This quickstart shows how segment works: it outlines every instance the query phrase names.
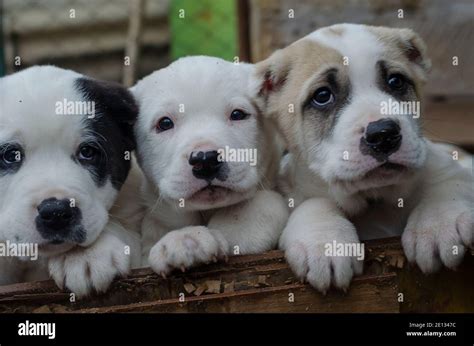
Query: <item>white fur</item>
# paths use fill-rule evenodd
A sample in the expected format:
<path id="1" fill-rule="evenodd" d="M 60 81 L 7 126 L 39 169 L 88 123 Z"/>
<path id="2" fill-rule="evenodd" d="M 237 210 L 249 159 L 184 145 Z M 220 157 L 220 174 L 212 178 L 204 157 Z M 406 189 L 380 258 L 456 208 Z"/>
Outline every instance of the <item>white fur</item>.
<path id="1" fill-rule="evenodd" d="M 380 165 L 375 158 L 362 154 L 359 149 L 360 129 L 366 127 L 368 123 L 388 116 L 380 114 L 381 102 L 386 101 L 390 97 L 376 86 L 377 73 L 376 66 L 377 61 L 381 59 L 384 47 L 380 41 L 362 25 L 345 24 L 346 34 L 336 37 L 329 35 L 323 30 L 319 30 L 309 35 L 304 39 L 313 40 L 335 49 L 344 57 L 348 58 L 348 68 L 351 85 L 351 99 L 350 106 L 345 107 L 334 130 L 334 135 L 330 140 L 324 141 L 309 160 L 310 169 L 318 172 L 325 181 L 336 185 L 341 181 L 360 181 L 364 174 Z M 390 161 L 417 168 L 423 164 L 426 153 L 424 141 L 420 140 L 409 120 L 409 115 L 393 115 L 389 117 L 398 121 L 403 135 L 402 147 L 390 157 Z M 364 182 L 366 186 L 355 187 L 356 191 L 361 188 L 365 189 L 380 186 L 376 178 L 368 182 Z M 384 176 L 381 186 L 388 185 Z M 349 159 L 345 160 L 344 153 L 347 152 Z M 400 177 L 389 178 L 398 180 Z"/>
<path id="2" fill-rule="evenodd" d="M 233 64 L 216 58 L 204 57 L 189 57 L 181 59 L 141 80 L 131 89 L 140 104 L 140 114 L 136 129 L 139 161 L 147 178 L 142 190 L 148 210 L 143 221 L 142 229 L 143 263 L 149 263 L 155 271 L 164 275 L 176 268 L 186 268 L 232 254 L 258 253 L 275 247 L 288 215 L 287 208 L 279 194 L 261 188 L 272 188 L 278 154 L 274 147 L 271 132 L 252 103 L 258 91 L 258 83 L 252 78 L 253 66 L 248 64 Z M 211 184 L 227 189 L 218 191 L 216 197 L 201 191 L 208 183 L 193 176 L 188 160 L 192 151 L 218 150 L 224 147 L 258 149 L 258 162 L 255 167 L 246 162 L 228 162 L 228 178 L 222 181 L 214 179 Z M 156 125 L 162 116 L 170 117 L 174 123 L 174 128 L 157 134 Z M 228 118 L 234 109 L 241 109 L 251 114 L 249 118 L 241 121 L 232 121 Z"/>
<path id="3" fill-rule="evenodd" d="M 402 240 L 406 255 L 410 262 L 416 262 L 425 273 L 436 271 L 442 264 L 453 269 L 460 263 L 467 248 L 473 246 L 474 232 L 472 173 L 458 165 L 445 150 L 418 135 L 407 116 L 394 116 L 400 123 L 403 139 L 400 149 L 390 156 L 390 161 L 408 166 L 409 171 L 366 176 L 368 172 L 380 165 L 373 157 L 361 154 L 358 148 L 362 130 L 370 122 L 387 116 L 380 114 L 380 102 L 387 99 L 387 95 L 377 87 L 375 64 L 381 57 L 384 47 L 363 25 L 343 25 L 343 35 L 328 34 L 323 28 L 302 39 L 312 40 L 337 50 L 343 56 L 349 58 L 349 74 L 351 85 L 351 103 L 344 108 L 331 136 L 319 143 L 309 144 L 306 152 L 297 154 L 291 153 L 284 158 L 280 174 L 280 188 L 288 198 L 294 198 L 296 206 L 280 239 L 280 247 L 285 250 L 287 261 L 299 277 L 307 280 L 320 291 L 325 292 L 331 284 L 338 288 L 347 289 L 353 275 L 361 273 L 363 264 L 352 257 L 328 257 L 324 255 L 323 245 L 334 240 L 340 243 L 358 243 L 360 238 L 365 239 L 399 235 L 404 230 Z M 383 204 L 368 206 L 368 198 L 384 200 Z M 349 152 L 349 160 L 343 160 L 343 151 Z M 398 207 L 400 197 L 404 203 L 403 209 Z"/>
<path id="4" fill-rule="evenodd" d="M 132 249 L 131 256 L 139 254 L 139 237 L 131 235 L 129 230 L 125 231 L 109 214 L 117 196 L 117 191 L 108 180 L 101 188 L 95 184 L 90 173 L 71 159 L 86 136 L 80 116 L 55 114 L 55 104 L 65 98 L 72 101 L 82 100 L 82 95 L 75 89 L 73 83 L 81 74 L 51 66 L 37 66 L 0 79 L 1 102 L 0 125 L 0 142 L 17 141 L 24 147 L 24 162 L 17 173 L 0 175 L 0 241 L 38 244 L 40 251 L 40 260 L 36 262 L 27 260 L 22 263 L 17 259 L 0 258 L 0 283 L 4 284 L 33 279 L 20 268 L 26 267 L 37 274 L 34 279 L 47 278 L 45 259 L 50 258 L 50 275 L 59 283 L 80 295 L 88 294 L 93 286 L 100 291 L 107 287 L 115 274 L 125 274 L 129 268 L 130 258 L 123 250 L 127 243 Z M 82 213 L 82 223 L 87 232 L 86 241 L 78 245 L 68 242 L 55 246 L 41 237 L 35 226 L 38 203 L 49 197 L 64 198 L 74 198 Z M 85 262 L 89 264 L 91 276 L 84 269 Z M 108 266 L 111 255 L 114 259 L 114 266 Z M 127 203 L 134 203 L 133 198 Z M 140 263 L 136 259 L 131 262 Z"/>

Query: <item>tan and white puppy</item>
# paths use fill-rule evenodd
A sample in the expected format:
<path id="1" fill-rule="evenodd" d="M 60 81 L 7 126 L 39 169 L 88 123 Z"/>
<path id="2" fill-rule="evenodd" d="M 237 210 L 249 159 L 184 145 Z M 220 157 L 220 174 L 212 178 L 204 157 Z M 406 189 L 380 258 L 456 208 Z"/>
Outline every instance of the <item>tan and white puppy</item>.
<path id="1" fill-rule="evenodd" d="M 278 168 L 279 154 L 274 145 L 274 135 L 262 117 L 254 102 L 260 86 L 254 76 L 254 66 L 249 64 L 235 64 L 216 58 L 199 56 L 183 58 L 141 80 L 131 90 L 140 105 L 140 112 L 135 131 L 137 139 L 137 157 L 147 179 L 143 187 L 143 196 L 148 209 L 142 225 L 143 264 L 149 264 L 156 272 L 165 275 L 175 268 L 185 269 L 196 264 L 210 261 L 233 254 L 245 254 L 262 252 L 275 247 L 289 215 L 282 196 L 270 190 L 274 184 Z"/>
<path id="2" fill-rule="evenodd" d="M 407 257 L 426 273 L 434 271 L 443 264 L 453 269 L 460 263 L 467 248 L 472 246 L 474 237 L 472 176 L 470 172 L 456 163 L 446 150 L 424 138 L 421 133 L 419 119 L 420 88 L 425 81 L 430 64 L 423 41 L 411 30 L 348 24 L 341 24 L 317 30 L 284 49 L 278 51 L 257 66 L 258 74 L 263 82 L 260 100 L 268 115 L 275 120 L 286 141 L 290 154 L 283 159 L 281 186 L 287 197 L 294 199 L 297 207 L 291 215 L 280 241 L 280 247 L 286 251 L 286 258 L 295 272 L 324 293 L 331 285 L 346 289 L 353 275 L 362 273 L 363 263 L 348 249 L 357 249 L 359 240 L 398 234 L 404 229 L 402 240 Z M 334 255 L 337 248 L 345 249 L 344 256 Z"/>

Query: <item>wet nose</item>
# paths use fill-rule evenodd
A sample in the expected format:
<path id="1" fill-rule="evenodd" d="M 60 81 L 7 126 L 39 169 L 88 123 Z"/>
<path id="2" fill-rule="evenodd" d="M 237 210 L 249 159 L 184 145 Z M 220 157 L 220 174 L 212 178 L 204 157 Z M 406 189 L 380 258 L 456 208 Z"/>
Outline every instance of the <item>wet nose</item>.
<path id="1" fill-rule="evenodd" d="M 78 208 L 76 207 L 71 207 L 70 201 L 66 199 L 59 200 L 53 197 L 44 200 L 37 206 L 38 214 L 37 222 L 42 223 L 43 229 L 53 231 L 63 229 L 69 227 L 74 221 Z"/>
<path id="2" fill-rule="evenodd" d="M 223 162 L 219 160 L 219 153 L 216 151 L 197 151 L 191 153 L 188 161 L 192 168 L 192 172 L 195 177 L 199 179 L 211 180 L 215 178 L 219 172 L 222 166 Z"/>
<path id="3" fill-rule="evenodd" d="M 368 148 L 375 154 L 380 154 L 389 155 L 397 151 L 401 144 L 402 136 L 400 132 L 400 126 L 394 120 L 385 118 L 369 123 L 366 129 L 365 136 L 363 139 Z"/>

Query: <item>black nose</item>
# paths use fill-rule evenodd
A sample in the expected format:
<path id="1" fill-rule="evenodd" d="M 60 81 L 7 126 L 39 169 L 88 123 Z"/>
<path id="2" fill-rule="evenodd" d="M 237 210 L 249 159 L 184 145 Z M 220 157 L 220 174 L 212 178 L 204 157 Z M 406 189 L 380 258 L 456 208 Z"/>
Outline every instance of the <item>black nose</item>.
<path id="1" fill-rule="evenodd" d="M 55 198 L 49 198 L 44 200 L 39 204 L 37 208 L 38 212 L 37 223 L 41 223 L 41 224 L 45 230 L 53 230 L 51 231 L 59 230 L 67 228 L 76 221 L 76 217 L 78 212 L 78 207 L 71 207 L 71 203 L 70 200 L 66 199 L 59 200 Z"/>
<path id="2" fill-rule="evenodd" d="M 369 123 L 366 129 L 365 137 L 363 139 L 365 143 L 374 154 L 382 154 L 387 156 L 398 150 L 401 144 L 402 136 L 400 133 L 400 126 L 394 121 L 390 119 L 382 119 Z"/>
<path id="3" fill-rule="evenodd" d="M 211 180 L 215 178 L 219 172 L 222 166 L 223 162 L 219 161 L 219 155 L 217 151 L 208 151 L 206 152 L 200 151 L 196 152 L 192 152 L 188 161 L 190 165 L 193 166 L 192 170 L 193 174 L 196 178 L 201 179 Z"/>

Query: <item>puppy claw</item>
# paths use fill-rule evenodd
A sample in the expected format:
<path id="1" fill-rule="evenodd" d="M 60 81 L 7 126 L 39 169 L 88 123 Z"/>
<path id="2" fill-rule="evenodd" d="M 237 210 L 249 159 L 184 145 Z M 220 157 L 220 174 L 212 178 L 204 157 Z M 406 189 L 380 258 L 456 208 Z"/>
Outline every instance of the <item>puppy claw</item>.
<path id="1" fill-rule="evenodd" d="M 183 273 L 186 271 L 185 267 L 183 264 L 180 268 Z"/>
<path id="2" fill-rule="evenodd" d="M 162 272 L 159 274 L 163 277 L 162 278 L 166 280 L 167 278 L 166 274 L 163 272 Z"/>
<path id="3" fill-rule="evenodd" d="M 212 259 L 213 262 L 216 263 L 218 262 L 218 260 L 216 256 L 213 256 Z"/>

